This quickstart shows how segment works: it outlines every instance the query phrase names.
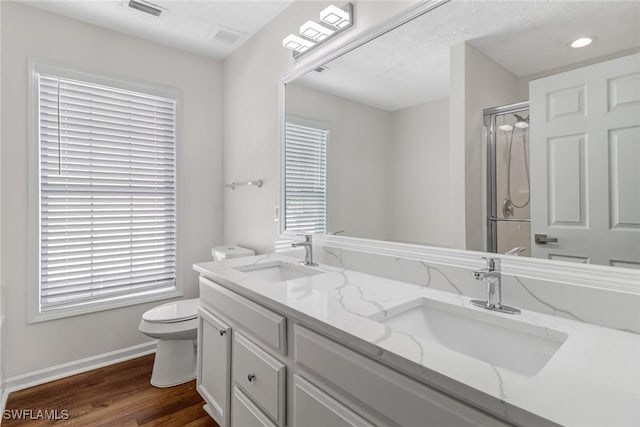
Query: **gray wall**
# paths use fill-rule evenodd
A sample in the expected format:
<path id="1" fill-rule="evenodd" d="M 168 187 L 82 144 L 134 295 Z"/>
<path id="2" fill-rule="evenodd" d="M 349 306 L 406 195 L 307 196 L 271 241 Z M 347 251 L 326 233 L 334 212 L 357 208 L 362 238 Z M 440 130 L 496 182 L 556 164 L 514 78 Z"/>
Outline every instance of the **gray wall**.
<path id="1" fill-rule="evenodd" d="M 286 89 L 287 115 L 316 122 L 331 130 L 328 148 L 328 176 L 327 215 L 329 231 L 345 231 L 345 236 L 450 246 L 450 214 L 448 174 L 449 140 L 448 136 L 449 107 L 447 98 L 390 112 L 295 84 L 289 84 Z"/>
<path id="2" fill-rule="evenodd" d="M 486 140 L 483 128 L 483 109 L 521 101 L 522 92 L 519 88 L 518 79 L 511 73 L 467 43 L 462 43 L 451 48 L 451 54 L 450 135 L 451 150 L 450 167 L 451 202 L 453 247 L 483 251 L 486 246 Z"/>
<path id="3" fill-rule="evenodd" d="M 389 240 L 405 242 L 418 242 L 431 245 L 451 247 L 450 225 L 449 162 L 449 98 L 444 98 L 419 105 L 391 112 L 393 130 L 391 159 L 390 196 L 388 205 L 390 210 Z"/>
<path id="4" fill-rule="evenodd" d="M 176 87 L 183 90 L 183 116 L 182 137 L 178 144 L 178 223 L 180 252 L 179 275 L 184 284 L 187 296 L 197 296 L 197 276 L 192 269 L 192 263 L 210 258 L 210 247 L 221 243 L 221 66 L 219 62 L 178 51 L 145 41 L 65 18 L 13 2 L 3 2 L 1 27 L 2 81 L 2 155 L 1 172 L 2 194 L 2 281 L 5 285 L 6 311 L 5 337 L 7 378 L 28 372 L 140 344 L 150 340 L 136 330 L 142 313 L 154 304 L 146 304 L 34 324 L 27 324 L 27 273 L 32 264 L 27 257 L 27 195 L 29 191 L 27 176 L 27 111 L 27 57 L 31 55 L 102 73 Z"/>
<path id="5" fill-rule="evenodd" d="M 386 240 L 390 237 L 388 231 L 389 217 L 389 186 L 391 175 L 389 160 L 393 153 L 391 144 L 392 134 L 391 115 L 385 111 L 339 97 L 290 83 L 287 87 L 286 101 L 287 114 L 316 122 L 330 130 L 330 137 L 327 149 L 327 225 L 329 231 L 344 231 L 347 236 Z"/>
<path id="6" fill-rule="evenodd" d="M 294 2 L 264 28 L 224 61 L 223 68 L 224 93 L 223 176 L 225 182 L 261 178 L 265 180 L 262 189 L 248 188 L 223 192 L 224 221 L 224 239 L 226 243 L 251 247 L 262 253 L 273 251 L 275 238 L 278 234 L 278 223 L 273 220 L 279 196 L 279 168 L 278 81 L 293 62 L 290 52 L 282 48 L 281 41 L 289 33 L 296 32 L 300 25 L 312 16 L 316 16 L 330 1 L 314 2 Z M 411 5 L 416 1 L 383 1 L 379 2 L 356 2 L 354 27 L 298 62 L 302 63 L 316 55 L 334 48 L 337 44 L 358 34 Z"/>

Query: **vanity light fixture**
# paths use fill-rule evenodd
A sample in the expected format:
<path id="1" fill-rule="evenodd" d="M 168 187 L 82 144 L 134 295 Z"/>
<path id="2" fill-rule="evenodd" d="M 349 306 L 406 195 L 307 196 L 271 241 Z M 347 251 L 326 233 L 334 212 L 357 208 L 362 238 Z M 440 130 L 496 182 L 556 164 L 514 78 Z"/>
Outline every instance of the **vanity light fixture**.
<path id="1" fill-rule="evenodd" d="M 321 41 L 332 35 L 336 31 L 323 25 L 310 20 L 309 20 L 300 27 L 300 34 L 306 38 L 316 41 Z"/>
<path id="2" fill-rule="evenodd" d="M 283 47 L 287 48 L 293 51 L 294 58 L 298 58 L 302 54 L 324 42 L 332 37 L 349 28 L 353 25 L 353 7 L 352 3 L 348 3 L 341 7 L 331 4 L 320 12 L 320 21 L 308 20 L 303 24 L 299 28 L 300 35 L 290 34 L 282 40 Z"/>
<path id="3" fill-rule="evenodd" d="M 576 49 L 588 46 L 589 45 L 593 42 L 594 38 L 585 36 L 586 37 L 581 37 L 576 39 L 570 43 L 569 44 L 570 47 Z"/>
<path id="4" fill-rule="evenodd" d="M 337 28 L 343 28 L 349 25 L 351 21 L 351 17 L 349 12 L 342 9 L 332 4 L 327 7 L 320 12 L 320 19 L 324 22 Z"/>
<path id="5" fill-rule="evenodd" d="M 294 34 L 290 34 L 282 40 L 283 47 L 284 47 L 292 50 L 296 52 L 300 53 L 304 52 L 315 45 L 315 42 L 309 40 L 295 35 Z"/>

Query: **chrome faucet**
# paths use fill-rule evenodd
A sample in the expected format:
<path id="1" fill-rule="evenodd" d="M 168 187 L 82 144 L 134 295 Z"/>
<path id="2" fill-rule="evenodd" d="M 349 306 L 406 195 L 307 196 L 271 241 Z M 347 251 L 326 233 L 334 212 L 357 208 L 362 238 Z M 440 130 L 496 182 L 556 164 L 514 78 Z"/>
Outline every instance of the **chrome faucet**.
<path id="1" fill-rule="evenodd" d="M 487 301 L 477 300 L 472 300 L 471 303 L 476 306 L 491 310 L 497 311 L 510 314 L 518 314 L 522 311 L 516 308 L 508 306 L 502 304 L 501 285 L 500 259 L 496 258 L 490 258 L 482 257 L 487 261 L 487 265 L 484 270 L 474 271 L 473 274 L 474 279 L 479 280 L 486 279 L 487 289 Z"/>
<path id="2" fill-rule="evenodd" d="M 305 241 L 297 243 L 292 243 L 292 247 L 296 248 L 301 246 L 305 248 L 305 260 L 299 263 L 306 266 L 318 266 L 318 264 L 313 262 L 313 257 L 312 234 L 298 234 L 305 237 Z"/>

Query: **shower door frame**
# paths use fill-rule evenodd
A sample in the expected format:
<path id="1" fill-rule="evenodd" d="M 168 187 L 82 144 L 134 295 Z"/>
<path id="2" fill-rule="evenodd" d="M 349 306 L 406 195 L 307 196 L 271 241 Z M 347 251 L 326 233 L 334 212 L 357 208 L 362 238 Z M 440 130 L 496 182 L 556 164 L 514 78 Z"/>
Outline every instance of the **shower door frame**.
<path id="1" fill-rule="evenodd" d="M 483 110 L 483 122 L 486 130 L 487 160 L 487 175 L 486 179 L 487 187 L 487 252 L 497 253 L 497 228 L 498 222 L 506 221 L 527 222 L 531 220 L 503 218 L 498 218 L 497 205 L 497 187 L 496 176 L 497 172 L 496 157 L 496 116 L 508 113 L 516 113 L 522 111 L 529 110 L 529 100 L 525 101 L 497 107 L 488 108 Z"/>

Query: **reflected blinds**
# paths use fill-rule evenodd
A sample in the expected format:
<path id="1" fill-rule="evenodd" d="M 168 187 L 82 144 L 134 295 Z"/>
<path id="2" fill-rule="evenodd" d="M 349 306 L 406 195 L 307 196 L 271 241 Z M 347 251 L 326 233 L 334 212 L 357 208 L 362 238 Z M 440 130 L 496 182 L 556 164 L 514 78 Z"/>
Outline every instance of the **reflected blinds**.
<path id="1" fill-rule="evenodd" d="M 326 233 L 326 159 L 328 132 L 329 131 L 287 122 L 286 126 L 285 173 L 285 222 L 286 230 L 308 233 Z"/>
<path id="2" fill-rule="evenodd" d="M 176 100 L 38 73 L 40 223 L 40 310 L 45 311 L 160 292 L 174 289 L 176 281 Z"/>

